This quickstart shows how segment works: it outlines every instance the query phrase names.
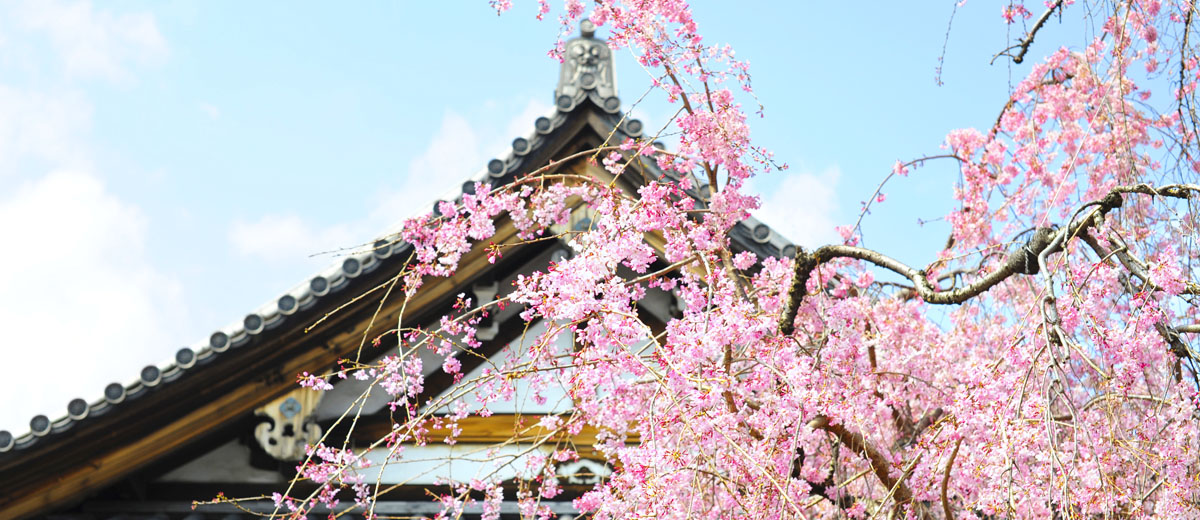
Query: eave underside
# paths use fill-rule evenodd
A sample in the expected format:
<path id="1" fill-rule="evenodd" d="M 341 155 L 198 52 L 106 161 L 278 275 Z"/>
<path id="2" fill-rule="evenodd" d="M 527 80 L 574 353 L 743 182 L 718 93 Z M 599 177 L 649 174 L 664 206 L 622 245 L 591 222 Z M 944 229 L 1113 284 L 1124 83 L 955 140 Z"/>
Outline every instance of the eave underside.
<path id="1" fill-rule="evenodd" d="M 407 252 L 402 251 L 354 279 L 341 295 L 295 312 L 285 320 L 180 375 L 170 383 L 145 388 L 142 395 L 96 417 L 90 417 L 22 449 L 0 454 L 0 519 L 16 518 L 58 510 L 75 509 L 90 503 L 86 498 L 114 486 L 127 485 L 144 499 L 155 495 L 153 490 L 136 492 L 147 481 L 143 476 L 157 474 L 211 446 L 253 419 L 254 410 L 295 388 L 295 376 L 301 372 L 320 373 L 359 352 L 364 341 L 394 327 L 401 307 L 400 297 L 379 305 L 386 288 L 403 268 Z M 510 222 L 499 221 L 493 243 L 511 246 L 496 265 L 488 263 L 485 245 L 479 244 L 463 257 L 458 272 L 450 278 L 430 280 L 405 306 L 405 322 L 427 325 L 449 311 L 457 295 L 481 280 L 519 267 L 523 262 L 553 246 L 555 242 L 522 243 Z M 618 117 L 584 102 L 524 153 L 489 167 L 493 184 L 507 184 L 536 166 L 625 137 L 619 132 L 613 137 Z M 733 231 L 738 248 L 751 250 L 763 257 L 787 251 L 768 229 L 763 241 L 755 220 Z M 550 171 L 564 171 L 610 179 L 609 174 L 584 158 L 553 166 Z M 632 176 L 621 180 L 632 194 L 641 182 Z M 662 175 L 654 167 L 640 172 L 651 180 Z M 431 390 L 450 383 L 435 377 L 429 383 Z M 384 342 L 382 348 L 396 347 L 390 334 Z M 219 489 L 228 496 L 248 496 L 228 489 Z M 408 507 L 409 502 L 396 502 L 398 508 Z M 212 497 L 201 493 L 190 498 Z"/>

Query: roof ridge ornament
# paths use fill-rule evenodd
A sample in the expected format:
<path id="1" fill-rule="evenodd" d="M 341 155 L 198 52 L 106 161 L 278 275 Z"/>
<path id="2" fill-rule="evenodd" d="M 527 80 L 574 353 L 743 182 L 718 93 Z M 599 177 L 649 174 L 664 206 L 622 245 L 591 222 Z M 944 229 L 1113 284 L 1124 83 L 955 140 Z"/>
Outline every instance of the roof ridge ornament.
<path id="1" fill-rule="evenodd" d="M 597 105 L 612 113 L 620 107 L 617 97 L 616 75 L 613 60 L 613 53 L 604 40 L 595 38 L 596 25 L 587 19 L 580 21 L 580 36 L 569 40 L 565 44 L 562 64 L 559 81 L 555 91 L 555 103 L 558 109 L 565 112 L 571 110 L 586 96 L 592 98 Z"/>

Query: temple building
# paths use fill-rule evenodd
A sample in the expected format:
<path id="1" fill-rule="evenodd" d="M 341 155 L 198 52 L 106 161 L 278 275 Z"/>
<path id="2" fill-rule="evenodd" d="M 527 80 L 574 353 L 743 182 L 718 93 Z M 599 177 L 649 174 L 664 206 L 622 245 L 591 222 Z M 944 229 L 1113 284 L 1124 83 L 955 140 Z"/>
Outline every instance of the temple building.
<path id="1" fill-rule="evenodd" d="M 111 383 L 101 393 L 72 400 L 61 417 L 34 416 L 28 432 L 0 432 L 0 520 L 31 518 L 78 519 L 247 519 L 276 511 L 270 494 L 286 490 L 307 447 L 328 434 L 332 440 L 346 438 L 337 421 L 352 404 L 362 410 L 350 442 L 362 450 L 390 431 L 393 422 L 387 396 L 379 391 L 357 402 L 367 383 L 349 379 L 337 381 L 330 392 L 314 392 L 297 386 L 298 373 L 327 374 L 339 360 L 355 354 L 364 338 L 394 327 L 403 299 L 356 298 L 394 279 L 405 267 L 410 247 L 386 233 L 371 247 L 347 256 L 197 344 L 179 350 L 169 364 L 144 366 L 131 382 Z M 476 181 L 502 186 L 540 167 L 553 164 L 550 171 L 613 179 L 607 171 L 583 157 L 556 162 L 582 151 L 643 136 L 643 123 L 627 117 L 619 101 L 612 52 L 585 20 L 580 35 L 567 43 L 550 113 L 536 119 L 527 134 L 514 138 L 509 155 L 491 160 L 477 174 L 463 178 L 463 193 L 473 192 Z M 404 461 L 383 466 L 369 477 L 394 488 L 380 498 L 375 513 L 385 517 L 431 517 L 439 508 L 427 490 L 437 490 L 444 479 L 470 479 L 488 457 L 520 457 L 520 443 L 489 451 L 489 446 L 512 438 L 518 416 L 563 412 L 572 406 L 565 394 L 530 400 L 519 390 L 514 401 L 488 404 L 494 415 L 465 419 L 457 445 L 408 446 Z M 474 245 L 452 277 L 428 280 L 403 309 L 406 323 L 433 327 L 464 293 L 483 303 L 504 295 L 517 275 L 543 269 L 552 262 L 572 255 L 572 247 L 561 240 L 521 241 L 507 218 L 497 218 L 495 244 L 513 244 L 496 263 L 489 262 L 486 243 Z M 480 328 L 478 355 L 461 358 L 466 381 L 483 369 L 486 356 L 501 356 L 535 335 L 541 324 L 522 321 L 517 305 L 491 315 Z M 582 459 L 559 467 L 564 493 L 546 504 L 564 519 L 575 512 L 570 502 L 609 472 L 603 461 L 581 448 Z M 732 230 L 735 249 L 752 251 L 761 257 L 794 255 L 796 248 L 767 226 L 750 217 Z M 420 403 L 454 391 L 455 380 L 441 370 L 441 359 L 424 362 L 426 381 Z M 665 324 L 676 310 L 673 295 L 660 291 L 647 297 L 639 310 L 646 322 Z M 642 183 L 664 178 L 664 173 L 649 161 L 633 164 L 638 175 L 623 175 L 615 181 L 632 195 Z M 237 504 L 192 505 L 217 496 L 261 498 Z M 569 225 L 586 229 L 587 213 L 576 212 Z M 503 518 L 517 518 L 516 502 L 504 502 Z M 392 334 L 373 355 L 397 348 Z M 593 432 L 583 431 L 572 442 L 586 447 Z M 324 519 L 330 511 L 317 507 L 310 516 Z M 706 186 L 692 194 L 703 205 Z M 465 518 L 478 518 L 479 510 L 466 509 Z M 387 456 L 376 447 L 367 457 Z"/>

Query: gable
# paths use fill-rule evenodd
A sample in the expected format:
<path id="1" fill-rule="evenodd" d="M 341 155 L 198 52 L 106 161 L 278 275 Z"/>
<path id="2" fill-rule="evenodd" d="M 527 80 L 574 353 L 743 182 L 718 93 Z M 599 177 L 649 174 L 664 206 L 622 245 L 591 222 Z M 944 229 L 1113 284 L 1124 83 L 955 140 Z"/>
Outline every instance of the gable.
<path id="1" fill-rule="evenodd" d="M 27 434 L 0 433 L 0 518 L 14 518 L 75 507 L 92 496 L 123 496 L 117 488 L 160 490 L 177 502 L 187 489 L 196 493 L 191 499 L 208 497 L 221 490 L 233 496 L 234 490 L 176 486 L 201 482 L 247 485 L 241 490 L 253 492 L 282 472 L 237 460 L 263 456 L 247 438 L 259 426 L 255 411 L 281 414 L 300 372 L 322 373 L 345 358 L 369 359 L 397 344 L 386 335 L 378 348 L 368 342 L 393 326 L 403 306 L 407 323 L 430 324 L 449 310 L 460 293 L 475 293 L 478 287 L 501 283 L 521 270 L 542 264 L 565 245 L 556 241 L 522 243 L 510 221 L 500 217 L 493 243 L 512 246 L 496 264 L 489 262 L 485 244 L 476 244 L 464 257 L 454 277 L 431 280 L 406 304 L 384 297 L 406 265 L 412 248 L 387 233 L 369 248 L 356 251 L 237 321 L 214 332 L 206 341 L 181 349 L 169 363 L 144 367 L 132 383 L 108 385 L 99 399 L 75 399 L 61 418 L 35 417 Z M 642 136 L 642 122 L 622 117 L 612 68 L 589 77 L 594 65 L 567 61 L 562 71 L 553 112 L 536 120 L 530 133 L 514 138 L 510 155 L 493 160 L 463 183 L 463 193 L 472 193 L 475 181 L 503 186 L 547 164 L 546 173 L 565 172 L 611 180 L 610 173 L 590 162 L 589 149 Z M 757 220 L 747 219 L 731 232 L 738 247 L 763 256 L 794 254 L 795 248 Z M 500 355 L 525 332 L 525 324 L 513 313 L 495 315 L 495 336 L 484 342 L 478 366 L 464 366 L 464 370 L 484 371 L 483 360 Z M 356 388 L 349 384 L 324 396 L 324 403 L 315 405 L 315 422 L 322 432 L 338 433 L 335 419 L 356 397 Z M 358 434 L 371 435 L 390 425 L 385 401 L 372 401 Z M 438 358 L 426 359 L 428 397 L 454 391 L 452 378 L 437 371 Z M 632 194 L 641 182 L 664 178 L 656 165 L 638 161 L 633 166 L 639 175 L 625 175 L 617 181 Z M 553 407 L 526 401 L 495 411 L 500 418 L 560 411 L 561 395 Z M 506 432 L 504 422 L 483 422 L 475 433 L 483 443 L 491 431 Z M 665 323 L 670 302 L 662 299 L 660 308 L 649 310 Z M 701 186 L 692 195 L 703 201 Z"/>

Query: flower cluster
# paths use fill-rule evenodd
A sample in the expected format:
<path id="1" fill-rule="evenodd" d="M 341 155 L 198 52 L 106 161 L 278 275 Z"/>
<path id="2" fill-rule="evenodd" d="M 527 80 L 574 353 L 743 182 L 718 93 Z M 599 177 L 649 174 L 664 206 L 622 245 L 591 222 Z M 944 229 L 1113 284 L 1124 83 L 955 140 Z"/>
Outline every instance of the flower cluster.
<path id="1" fill-rule="evenodd" d="M 893 282 L 854 259 L 760 257 L 732 246 L 729 231 L 759 204 L 744 182 L 771 164 L 770 155 L 752 144 L 743 105 L 751 90 L 747 66 L 729 48 L 705 45 L 686 2 L 598 0 L 587 17 L 610 30 L 609 45 L 628 48 L 652 71 L 661 94 L 681 107 L 678 150 L 667 154 L 635 140 L 597 151 L 590 165 L 615 177 L 636 176 L 642 160 L 666 173 L 657 181 L 639 177 L 634 191 L 583 175 L 538 172 L 506 186 L 477 185 L 473 193 L 406 223 L 401 238 L 415 247 L 403 284 L 409 298 L 429 279 L 453 276 L 465 254 L 487 247 L 494 262 L 502 221 L 520 241 L 558 237 L 574 252 L 537 272 L 522 272 L 502 298 L 545 329 L 522 340 L 509 358 L 491 360 L 478 379 L 464 382 L 483 407 L 470 409 L 457 400 L 450 417 L 429 420 L 416 402 L 429 372 L 416 349 L 440 356 L 442 371 L 462 378 L 460 354 L 479 347 L 477 328 L 492 302 L 461 302 L 431 330 L 399 325 L 400 351 L 354 373 L 375 382 L 404 410 L 386 442 L 392 458 L 402 458 L 401 443 L 425 443 L 429 432 L 448 430 L 447 442 L 455 442 L 461 420 L 527 388 L 537 402 L 556 384 L 569 394 L 571 416 L 548 416 L 514 434 L 537 445 L 519 464 L 517 506 L 526 519 L 551 515 L 540 501 L 562 496 L 557 466 L 581 454 L 552 444 L 594 430 L 594 457 L 603 458 L 613 473 L 573 500 L 591 518 L 865 518 L 1195 517 L 1200 486 L 1197 356 L 1187 343 L 1200 319 L 1193 276 L 1200 216 L 1192 198 L 1200 192 L 1193 182 L 1162 188 L 1172 174 L 1200 171 L 1194 118 L 1187 115 L 1200 71 L 1189 40 L 1164 44 L 1164 35 L 1189 34 L 1190 2 L 1123 1 L 1097 25 L 1100 34 L 1080 49 L 1053 51 L 1016 86 L 993 128 L 950 131 L 944 146 L 962 175 L 953 193 L 959 206 L 945 217 L 953 235 L 936 262 Z M 319 446 L 301 474 L 321 486 L 317 501 L 334 504 L 339 486 L 361 492 L 362 454 Z M 457 518 L 470 505 L 497 519 L 505 492 L 497 477 L 447 483 L 438 518 Z M 1178 94 L 1156 109 L 1132 70 L 1160 71 L 1166 66 L 1179 75 Z M 986 284 L 954 307 L 936 309 L 925 298 Z M 581 1 L 567 0 L 560 20 L 567 26 L 585 15 Z M 1008 24 L 1033 17 L 1023 3 L 1003 8 Z M 649 319 L 645 307 L 653 300 L 670 302 L 666 315 Z M 901 182 L 919 162 L 893 164 L 891 171 Z M 306 373 L 300 383 L 320 390 L 329 384 Z M 279 495 L 276 503 L 300 511 L 305 504 Z M 1042 232 L 1051 232 L 1052 244 L 1032 247 Z M 1077 9 L 1070 1 L 1048 3 L 1051 10 Z M 857 243 L 856 228 L 846 227 L 846 247 Z"/>

